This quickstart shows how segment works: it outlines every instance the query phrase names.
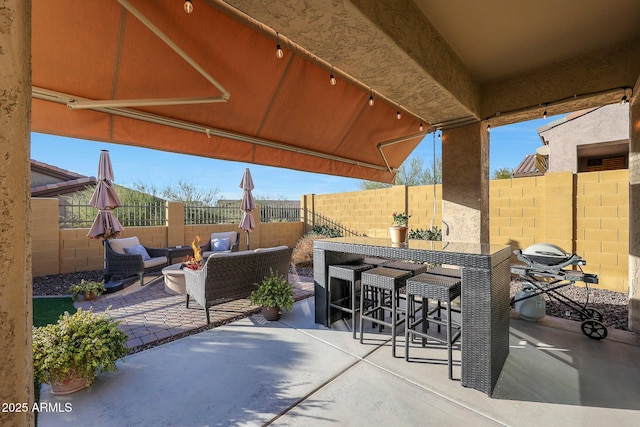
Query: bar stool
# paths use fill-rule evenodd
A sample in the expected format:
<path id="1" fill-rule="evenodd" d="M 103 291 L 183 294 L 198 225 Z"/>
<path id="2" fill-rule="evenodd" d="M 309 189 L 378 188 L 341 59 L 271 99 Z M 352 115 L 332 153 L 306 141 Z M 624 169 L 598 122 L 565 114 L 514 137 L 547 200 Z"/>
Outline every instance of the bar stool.
<path id="1" fill-rule="evenodd" d="M 385 268 L 390 268 L 407 271 L 411 272 L 412 276 L 427 272 L 429 267 L 424 264 L 408 262 L 400 261 L 392 261 L 385 264 L 384 265 Z"/>
<path id="2" fill-rule="evenodd" d="M 363 332 L 364 320 L 369 320 L 378 324 L 391 327 L 392 345 L 392 356 L 395 357 L 396 335 L 397 326 L 405 322 L 404 316 L 399 319 L 398 312 L 403 310 L 398 308 L 398 299 L 399 289 L 404 286 L 406 281 L 412 274 L 407 271 L 394 269 L 383 267 L 377 267 L 362 273 L 361 278 L 360 319 L 360 343 L 363 344 Z M 365 312 L 365 296 L 368 292 L 372 292 L 371 307 Z M 390 322 L 385 322 L 385 312 L 389 312 L 391 316 Z M 389 299 L 385 298 L 387 293 L 389 294 Z"/>
<path id="3" fill-rule="evenodd" d="M 461 277 L 461 271 L 459 268 L 443 267 L 436 267 L 432 269 L 427 271 L 427 273 L 437 275 L 451 277 L 460 279 Z"/>
<path id="4" fill-rule="evenodd" d="M 329 303 L 329 326 L 332 322 L 332 309 L 336 309 L 351 314 L 351 325 L 353 333 L 353 339 L 356 339 L 356 314 L 359 310 L 357 303 L 357 299 L 359 294 L 357 284 L 361 279 L 361 272 L 374 268 L 368 264 L 342 264 L 340 265 L 330 265 L 328 275 L 328 289 L 327 296 Z M 344 290 L 340 293 L 338 298 L 334 299 L 334 294 L 332 290 L 334 280 L 332 279 L 349 282 L 349 290 L 346 296 Z"/>
<path id="5" fill-rule="evenodd" d="M 460 279 L 424 273 L 411 278 L 406 281 L 407 302 L 407 308 L 405 334 L 405 360 L 409 362 L 409 341 L 415 336 L 422 337 L 422 346 L 424 347 L 428 338 L 447 345 L 448 355 L 448 377 L 452 380 L 452 346 L 461 336 L 461 325 L 452 321 L 452 312 L 460 312 L 460 310 L 451 308 L 451 302 L 461 294 L 461 283 Z M 428 334 L 429 322 L 438 324 L 438 333 L 441 325 L 446 326 L 446 339 Z M 422 297 L 421 318 L 416 321 L 416 296 Z M 447 302 L 447 317 L 445 322 L 441 316 L 442 302 Z M 437 306 L 429 310 L 428 299 L 437 300 Z M 422 331 L 417 330 L 418 325 L 422 325 Z M 453 327 L 457 329 L 456 333 L 452 334 Z"/>
<path id="6" fill-rule="evenodd" d="M 439 266 L 427 271 L 427 273 L 436 275 L 456 278 L 461 280 L 461 269 L 454 267 L 445 267 Z M 456 305 L 456 302 L 453 302 L 454 306 Z M 458 303 L 459 306 L 459 300 Z"/>
<path id="7" fill-rule="evenodd" d="M 362 262 L 365 264 L 369 264 L 375 267 L 379 267 L 390 262 L 391 262 L 391 260 L 383 258 L 375 257 L 365 257 Z"/>
<path id="8" fill-rule="evenodd" d="M 390 261 L 384 264 L 384 267 L 407 271 L 411 273 L 411 277 L 428 271 L 429 266 L 424 264 L 395 260 L 397 261 Z M 397 294 L 397 298 L 398 300 L 396 304 L 400 305 L 399 300 L 404 298 L 404 294 L 406 294 L 406 290 L 401 287 L 401 288 Z"/>

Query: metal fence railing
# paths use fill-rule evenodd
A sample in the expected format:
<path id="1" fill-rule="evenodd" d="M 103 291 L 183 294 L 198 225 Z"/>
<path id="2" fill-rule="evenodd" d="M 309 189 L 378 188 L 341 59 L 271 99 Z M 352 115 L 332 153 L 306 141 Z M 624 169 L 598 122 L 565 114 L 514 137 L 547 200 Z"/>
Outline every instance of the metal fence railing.
<path id="1" fill-rule="evenodd" d="M 318 226 L 325 227 L 336 230 L 340 232 L 342 236 L 359 236 L 360 234 L 329 218 L 315 212 L 307 210 L 307 214 L 312 227 L 316 227 Z"/>
<path id="2" fill-rule="evenodd" d="M 239 223 L 243 214 L 237 206 L 205 206 L 189 205 L 185 204 L 184 208 L 185 216 L 184 220 L 186 225 L 208 224 Z"/>
<path id="3" fill-rule="evenodd" d="M 260 218 L 261 222 L 296 222 L 301 221 L 301 210 L 299 207 L 295 207 L 278 205 L 260 205 Z"/>
<path id="4" fill-rule="evenodd" d="M 206 224 L 233 223 L 239 223 L 242 217 L 242 212 L 238 203 L 237 205 L 217 206 L 207 206 L 185 205 L 185 225 Z M 287 206 L 275 205 L 260 205 L 260 222 L 296 222 L 301 220 L 300 212 L 300 208 Z"/>
<path id="5" fill-rule="evenodd" d="M 185 225 L 211 224 L 236 224 L 240 222 L 242 215 L 239 205 L 219 206 L 184 205 L 184 219 Z M 127 205 L 116 208 L 113 212 L 124 227 L 131 226 L 162 226 L 167 224 L 165 203 L 160 202 L 141 205 Z M 59 208 L 59 228 L 90 228 L 97 214 L 98 210 L 90 205 L 65 203 L 61 201 Z M 301 209 L 296 207 L 277 205 L 265 205 L 260 207 L 260 222 L 296 222 L 301 221 Z"/>
<path id="6" fill-rule="evenodd" d="M 166 208 L 163 202 L 140 205 L 127 205 L 116 208 L 113 212 L 123 226 L 161 226 L 166 225 Z M 89 205 L 64 203 L 61 201 L 59 208 L 59 228 L 90 228 L 98 213 L 97 209 Z"/>

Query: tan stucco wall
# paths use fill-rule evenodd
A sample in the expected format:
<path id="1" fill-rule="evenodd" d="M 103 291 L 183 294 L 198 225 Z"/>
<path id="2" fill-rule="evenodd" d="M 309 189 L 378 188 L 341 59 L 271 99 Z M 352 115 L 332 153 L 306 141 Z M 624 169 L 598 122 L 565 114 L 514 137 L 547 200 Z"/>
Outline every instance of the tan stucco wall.
<path id="1" fill-rule="evenodd" d="M 8 0 L 2 2 L 0 12 L 0 254 L 0 403 L 26 403 L 30 409 L 34 401 L 32 361 L 32 317 L 31 244 L 31 210 L 29 189 L 30 161 L 30 126 L 31 62 L 30 57 L 31 1 Z M 6 411 L 4 405 L 0 413 L 0 426 L 32 426 L 34 422 L 34 412 Z"/>
<path id="2" fill-rule="evenodd" d="M 640 332 L 640 216 L 638 213 L 640 210 L 640 97 L 635 95 L 630 105 L 630 133 L 629 176 L 628 189 L 630 202 L 629 207 L 629 308 L 629 327 L 633 332 Z M 637 94 L 640 89 L 640 79 L 635 88 L 634 93 Z"/>
<path id="3" fill-rule="evenodd" d="M 489 133 L 487 127 L 485 122 L 443 131 L 442 136 L 442 172 L 443 194 L 442 216 L 446 231 L 443 235 L 443 241 L 451 241 L 481 243 L 489 243 L 489 185 Z M 459 155 L 462 151 L 466 155 Z"/>
<path id="4" fill-rule="evenodd" d="M 539 133 L 549 144 L 549 172 L 570 171 L 574 173 L 578 173 L 578 147 L 593 144 L 628 141 L 629 137 L 629 106 L 616 103 L 604 106 L 576 118 Z"/>

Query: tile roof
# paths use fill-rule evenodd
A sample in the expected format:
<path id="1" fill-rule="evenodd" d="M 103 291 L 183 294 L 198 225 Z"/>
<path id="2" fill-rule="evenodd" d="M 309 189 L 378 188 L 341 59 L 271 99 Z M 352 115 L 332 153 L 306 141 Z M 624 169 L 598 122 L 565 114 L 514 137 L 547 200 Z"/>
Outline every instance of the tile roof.
<path id="1" fill-rule="evenodd" d="M 521 177 L 540 176 L 544 175 L 537 168 L 535 162 L 536 157 L 535 154 L 527 154 L 519 165 L 514 169 L 513 174 L 514 179 L 515 178 Z"/>
<path id="2" fill-rule="evenodd" d="M 31 159 L 31 171 L 49 176 L 60 180 L 59 182 L 43 185 L 31 187 L 31 197 L 53 197 L 65 194 L 70 194 L 96 184 L 96 178 L 83 175 L 42 162 Z"/>

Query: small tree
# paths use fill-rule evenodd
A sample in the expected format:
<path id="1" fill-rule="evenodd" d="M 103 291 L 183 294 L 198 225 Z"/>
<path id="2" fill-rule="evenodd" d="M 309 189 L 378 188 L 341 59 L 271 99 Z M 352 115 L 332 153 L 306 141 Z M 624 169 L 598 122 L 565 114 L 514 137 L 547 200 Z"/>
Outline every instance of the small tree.
<path id="1" fill-rule="evenodd" d="M 512 172 L 512 170 L 508 168 L 500 168 L 502 169 L 498 169 L 494 170 L 493 174 L 492 179 L 510 179 L 513 177 Z"/>
<path id="2" fill-rule="evenodd" d="M 163 197 L 170 201 L 179 201 L 191 205 L 212 206 L 214 205 L 220 190 L 218 188 L 203 190 L 198 190 L 195 185 L 181 180 L 179 180 L 176 187 L 167 186 L 162 192 Z"/>
<path id="3" fill-rule="evenodd" d="M 407 163 L 403 163 L 398 170 L 394 184 L 395 185 L 417 186 L 424 185 L 440 184 L 442 181 L 442 163 L 441 158 L 436 158 L 435 168 L 429 165 L 426 165 L 423 159 L 419 157 L 414 157 Z M 360 181 L 360 188 L 364 190 L 392 187 L 392 184 L 383 183 L 372 181 Z"/>

